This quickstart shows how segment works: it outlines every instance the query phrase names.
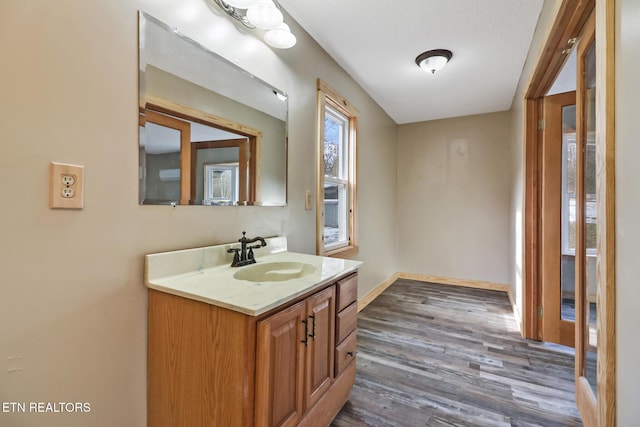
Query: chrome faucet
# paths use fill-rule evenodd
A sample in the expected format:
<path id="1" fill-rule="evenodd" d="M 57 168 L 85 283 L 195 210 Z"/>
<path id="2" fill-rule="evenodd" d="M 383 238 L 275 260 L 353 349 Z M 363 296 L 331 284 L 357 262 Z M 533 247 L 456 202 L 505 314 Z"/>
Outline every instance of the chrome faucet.
<path id="1" fill-rule="evenodd" d="M 256 263 L 253 252 L 253 249 L 261 248 L 267 245 L 265 239 L 261 237 L 257 237 L 250 239 L 246 238 L 246 233 L 244 230 L 242 233 L 243 237 L 238 240 L 241 244 L 241 248 L 231 248 L 226 251 L 229 253 L 234 253 L 234 257 L 232 262 L 231 267 L 238 267 Z M 250 244 L 257 241 L 261 244 L 251 246 Z"/>

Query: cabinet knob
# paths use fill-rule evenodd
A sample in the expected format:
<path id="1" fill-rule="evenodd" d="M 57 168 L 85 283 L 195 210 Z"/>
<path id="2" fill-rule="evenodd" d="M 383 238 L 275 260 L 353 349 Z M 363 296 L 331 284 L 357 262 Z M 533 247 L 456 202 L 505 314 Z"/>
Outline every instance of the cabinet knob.
<path id="1" fill-rule="evenodd" d="M 354 352 L 353 351 L 349 351 L 348 353 L 347 351 L 347 355 L 352 357 L 354 356 Z"/>

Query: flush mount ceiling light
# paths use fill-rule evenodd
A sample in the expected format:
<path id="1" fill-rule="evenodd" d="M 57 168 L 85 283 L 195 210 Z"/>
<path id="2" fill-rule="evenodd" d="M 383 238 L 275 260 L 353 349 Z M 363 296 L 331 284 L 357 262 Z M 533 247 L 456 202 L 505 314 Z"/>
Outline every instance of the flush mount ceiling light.
<path id="1" fill-rule="evenodd" d="M 283 22 L 283 15 L 278 4 L 275 0 L 208 0 L 214 3 L 230 16 L 241 23 L 246 27 L 252 29 L 259 28 L 267 31 L 264 36 L 265 42 L 271 46 L 276 48 L 283 49 L 290 48 L 296 44 L 296 37 L 291 32 L 289 26 Z"/>
<path id="2" fill-rule="evenodd" d="M 435 49 L 437 50 L 432 50 L 422 53 L 416 57 L 415 61 L 417 65 L 426 71 L 433 74 L 443 68 L 449 61 L 452 57 L 452 52 L 448 50 L 444 49 Z"/>

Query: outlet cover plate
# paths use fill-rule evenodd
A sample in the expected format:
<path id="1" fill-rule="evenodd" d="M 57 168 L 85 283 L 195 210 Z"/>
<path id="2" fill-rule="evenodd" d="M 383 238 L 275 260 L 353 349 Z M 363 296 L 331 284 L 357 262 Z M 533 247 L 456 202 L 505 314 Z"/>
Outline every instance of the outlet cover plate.
<path id="1" fill-rule="evenodd" d="M 83 209 L 84 181 L 84 168 L 83 166 L 54 162 L 50 162 L 49 204 L 50 208 L 67 209 Z M 73 194 L 72 197 L 65 197 L 64 194 Z M 64 185 L 68 182 L 72 182 L 72 185 Z M 68 177 L 74 178 L 69 181 Z"/>

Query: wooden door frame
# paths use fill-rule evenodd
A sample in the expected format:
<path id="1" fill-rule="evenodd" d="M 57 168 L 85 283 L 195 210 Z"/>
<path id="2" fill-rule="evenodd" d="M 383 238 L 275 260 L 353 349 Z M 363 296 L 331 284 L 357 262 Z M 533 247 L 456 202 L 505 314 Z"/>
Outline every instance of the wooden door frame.
<path id="1" fill-rule="evenodd" d="M 238 148 L 239 152 L 238 160 L 239 168 L 239 202 L 257 201 L 256 194 L 256 187 L 258 172 L 256 168 L 256 162 L 257 138 L 253 136 L 250 137 L 224 140 L 191 142 L 191 187 L 192 199 L 188 204 L 195 204 L 196 182 L 197 155 L 199 150 L 215 148 Z"/>
<path id="2" fill-rule="evenodd" d="M 597 388 L 598 397 L 597 408 L 598 426 L 616 426 L 616 330 L 615 321 L 616 317 L 615 246 L 615 24 L 615 0 L 596 0 L 596 96 L 597 100 L 596 113 L 596 157 L 597 179 L 596 188 L 598 228 L 597 232 L 598 258 L 597 275 L 598 285 L 597 289 L 598 321 L 597 329 L 598 349 Z"/>
<path id="3" fill-rule="evenodd" d="M 153 95 L 146 95 L 144 106 L 140 107 L 141 111 L 151 109 L 187 120 L 192 121 L 247 137 L 250 143 L 248 167 L 250 172 L 255 172 L 249 181 L 247 199 L 240 204 L 247 205 L 258 204 L 260 199 L 261 178 L 259 173 L 261 166 L 261 153 L 263 133 L 261 130 L 209 113 Z M 181 147 L 181 158 L 186 159 L 185 164 L 188 170 L 191 166 L 191 158 L 192 150 L 191 145 Z M 185 191 L 190 192 L 193 186 L 188 182 L 191 178 L 191 174 L 187 173 L 183 179 L 187 183 Z M 193 195 L 189 195 L 185 203 L 181 199 L 182 204 L 191 204 Z"/>
<path id="4" fill-rule="evenodd" d="M 191 162 L 189 147 L 191 139 L 191 127 L 188 121 L 181 120 L 175 117 L 167 116 L 146 108 L 143 113 L 144 121 L 144 125 L 148 122 L 176 130 L 180 133 L 180 189 L 179 204 L 184 205 L 188 204 L 191 197 L 191 187 L 190 183 L 191 177 L 189 173 L 189 166 Z"/>
<path id="5" fill-rule="evenodd" d="M 524 311 L 522 322 L 524 336 L 533 339 L 540 339 L 541 327 L 538 311 L 540 304 L 540 228 L 541 178 L 540 174 L 541 158 L 541 143 L 542 131 L 539 125 L 543 116 L 542 100 L 553 84 L 594 6 L 594 0 L 563 0 L 550 33 L 539 57 L 526 92 L 524 102 L 525 126 L 524 134 L 525 140 L 525 248 L 525 288 L 523 305 Z"/>
<path id="6" fill-rule="evenodd" d="M 615 151 L 615 59 L 614 55 L 615 39 L 615 0 L 563 0 L 529 83 L 524 100 L 525 177 L 524 256 L 524 279 L 522 331 L 525 338 L 540 339 L 541 328 L 539 323 L 538 310 L 540 290 L 540 184 L 539 167 L 540 163 L 539 122 L 541 115 L 541 99 L 551 86 L 563 65 L 565 57 L 590 15 L 595 10 L 596 18 L 597 96 L 596 131 L 597 193 L 598 227 L 597 231 L 598 255 L 597 277 L 598 281 L 598 347 L 597 398 L 595 414 L 582 414 L 585 425 L 615 426 L 616 401 L 615 392 Z"/>
<path id="7" fill-rule="evenodd" d="M 586 200 L 586 179 L 585 175 L 586 163 L 586 149 L 587 145 L 585 101 L 586 74 L 586 68 L 583 62 L 588 50 L 595 45 L 595 17 L 593 14 L 586 23 L 583 35 L 577 47 L 577 71 L 576 140 L 576 194 L 577 198 L 576 221 L 576 298 L 575 302 L 576 328 L 576 347 L 575 367 L 576 389 L 576 403 L 584 422 L 588 426 L 597 426 L 597 401 L 587 379 L 582 374 L 585 369 L 586 360 L 585 349 L 585 340 L 588 344 L 588 337 L 585 337 L 585 330 L 583 322 L 578 319 L 586 319 L 586 289 L 587 284 L 585 272 L 586 257 L 585 224 L 586 216 L 584 207 Z M 597 221 L 600 228 L 600 221 Z"/>

